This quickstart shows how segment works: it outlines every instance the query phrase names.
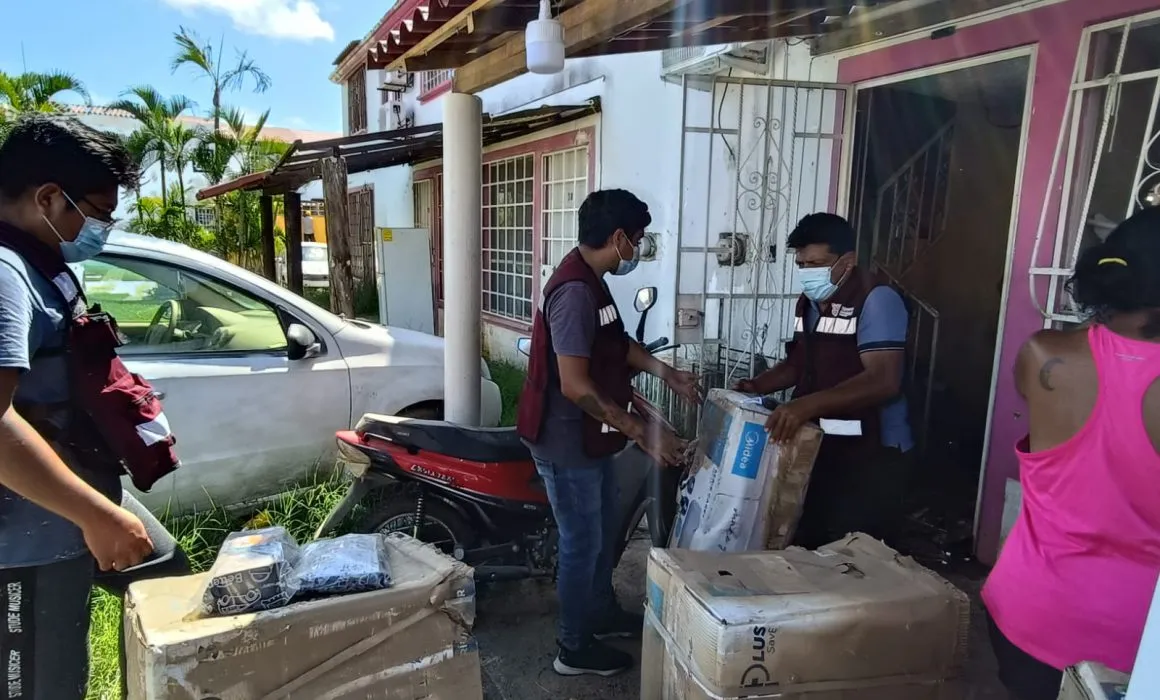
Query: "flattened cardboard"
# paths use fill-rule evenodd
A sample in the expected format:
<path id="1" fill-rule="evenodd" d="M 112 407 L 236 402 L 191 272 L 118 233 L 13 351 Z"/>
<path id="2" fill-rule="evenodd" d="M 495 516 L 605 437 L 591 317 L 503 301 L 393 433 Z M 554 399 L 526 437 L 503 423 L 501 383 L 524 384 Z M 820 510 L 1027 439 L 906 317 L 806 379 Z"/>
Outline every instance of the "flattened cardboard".
<path id="1" fill-rule="evenodd" d="M 966 658 L 970 608 L 967 596 L 937 575 L 868 536 L 856 534 L 813 552 L 795 548 L 783 551 L 728 554 L 654 549 L 649 559 L 647 593 L 651 629 L 647 630 L 642 665 L 642 700 L 700 700 L 704 698 L 801 698 L 805 700 L 929 700 L 956 697 L 962 687 L 949 682 L 957 677 Z"/>
<path id="2" fill-rule="evenodd" d="M 204 575 L 139 582 L 129 588 L 125 609 L 130 700 L 327 700 L 354 697 L 378 697 L 402 700 L 424 698 L 481 699 L 482 693 L 478 652 L 470 631 L 475 612 L 473 570 L 430 547 L 402 535 L 391 535 L 387 541 L 395 586 L 381 591 L 313 600 L 253 614 L 183 621 L 191 600 L 204 582 Z"/>
<path id="3" fill-rule="evenodd" d="M 1125 700 L 1130 679 L 1130 675 L 1112 670 L 1101 664 L 1089 662 L 1085 662 L 1069 668 L 1065 673 L 1059 700 Z"/>
<path id="4" fill-rule="evenodd" d="M 785 548 L 792 539 L 797 527 L 814 462 L 821 444 L 822 430 L 812 423 L 803 426 L 793 441 L 785 445 L 770 444 L 764 425 L 770 412 L 761 405 L 760 398 L 716 388 L 708 394 L 698 432 L 698 444 L 692 467 L 681 485 L 677 515 L 669 543 L 671 547 L 703 551 L 732 552 Z"/>

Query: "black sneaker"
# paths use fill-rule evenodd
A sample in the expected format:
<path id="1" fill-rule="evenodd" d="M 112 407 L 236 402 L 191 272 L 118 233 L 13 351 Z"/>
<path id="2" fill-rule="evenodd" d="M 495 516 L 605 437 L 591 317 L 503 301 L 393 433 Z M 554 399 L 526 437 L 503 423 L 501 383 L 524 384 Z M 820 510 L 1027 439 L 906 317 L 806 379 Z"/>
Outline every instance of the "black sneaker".
<path id="1" fill-rule="evenodd" d="M 561 647 L 558 655 L 553 664 L 553 668 L 558 675 L 565 676 L 594 675 L 604 677 L 610 677 L 629 670 L 634 663 L 631 655 L 594 640 L 579 650 L 571 650 Z"/>
<path id="2" fill-rule="evenodd" d="M 598 640 L 621 639 L 641 639 L 643 631 L 644 615 L 631 613 L 617 607 L 606 617 L 603 623 L 595 631 L 593 636 Z"/>

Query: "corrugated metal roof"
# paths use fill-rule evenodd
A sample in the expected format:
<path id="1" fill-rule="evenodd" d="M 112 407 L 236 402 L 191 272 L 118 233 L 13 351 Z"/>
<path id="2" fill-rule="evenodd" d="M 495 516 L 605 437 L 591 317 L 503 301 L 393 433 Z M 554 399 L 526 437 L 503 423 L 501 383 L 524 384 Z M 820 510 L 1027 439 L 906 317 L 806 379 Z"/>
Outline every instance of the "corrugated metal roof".
<path id="1" fill-rule="evenodd" d="M 281 194 L 294 191 L 318 177 L 320 160 L 335 155 L 345 158 L 349 174 L 397 165 L 424 162 L 442 157 L 442 124 L 432 124 L 403 129 L 363 134 L 307 143 L 296 143 L 273 170 L 244 176 L 197 192 L 198 200 L 208 199 L 236 190 L 260 190 L 268 194 Z M 495 116 L 484 115 L 482 127 L 483 147 L 490 146 L 576 120 L 600 112 L 600 103 L 597 97 L 585 104 L 565 106 L 543 107 Z"/>
<path id="2" fill-rule="evenodd" d="M 900 0 L 703 0 L 696 2 L 674 0 L 670 9 L 572 56 L 660 50 L 684 46 L 701 46 L 787 37 L 819 35 L 841 26 L 840 22 L 827 23 L 827 18 L 842 18 L 858 7 L 889 4 Z M 538 17 L 539 0 L 494 0 L 490 4 L 469 0 L 400 0 L 358 47 L 343 57 L 335 76 L 340 79 L 365 65 L 365 69 L 381 69 L 392 65 L 450 21 L 472 9 L 470 32 L 465 25 L 426 49 L 421 61 L 424 69 L 457 68 L 510 41 L 523 41 L 522 32 L 528 21 Z M 554 13 L 563 13 L 586 0 L 561 0 L 553 3 Z"/>

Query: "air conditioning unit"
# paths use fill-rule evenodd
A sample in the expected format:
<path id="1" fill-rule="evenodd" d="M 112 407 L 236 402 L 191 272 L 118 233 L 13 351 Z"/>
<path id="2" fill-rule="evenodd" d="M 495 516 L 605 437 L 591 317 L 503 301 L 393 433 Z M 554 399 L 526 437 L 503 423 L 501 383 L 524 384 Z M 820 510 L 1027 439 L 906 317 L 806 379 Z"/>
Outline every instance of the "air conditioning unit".
<path id="1" fill-rule="evenodd" d="M 413 76 L 403 71 L 388 71 L 384 73 L 383 81 L 378 88 L 383 91 L 400 93 L 404 92 L 413 86 Z"/>
<path id="2" fill-rule="evenodd" d="M 696 46 L 667 49 L 662 52 L 662 77 L 667 81 L 680 83 L 683 75 L 714 75 L 732 69 L 763 75 L 768 74 L 773 62 L 773 41 L 761 41 L 708 46 Z"/>

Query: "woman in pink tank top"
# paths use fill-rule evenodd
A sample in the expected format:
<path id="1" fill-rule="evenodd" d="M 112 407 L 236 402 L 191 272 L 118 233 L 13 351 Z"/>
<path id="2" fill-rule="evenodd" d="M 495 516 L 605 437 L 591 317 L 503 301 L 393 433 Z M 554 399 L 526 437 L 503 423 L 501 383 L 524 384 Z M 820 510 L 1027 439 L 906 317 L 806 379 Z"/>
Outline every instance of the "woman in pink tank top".
<path id="1" fill-rule="evenodd" d="M 1064 668 L 1082 661 L 1094 661 L 1130 673 L 1160 570 L 1160 380 L 1160 209 L 1146 209 L 1124 222 L 1103 242 L 1082 254 L 1069 288 L 1075 301 L 1092 318 L 1088 328 L 1065 331 L 1044 330 L 1034 335 L 1021 350 L 1016 369 L 1017 386 L 1028 403 L 1030 434 L 1015 447 L 1021 464 L 1022 509 L 983 591 L 1002 681 L 1019 700 L 1055 700 Z"/>

